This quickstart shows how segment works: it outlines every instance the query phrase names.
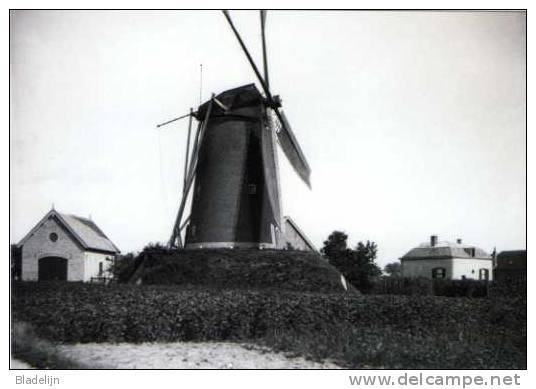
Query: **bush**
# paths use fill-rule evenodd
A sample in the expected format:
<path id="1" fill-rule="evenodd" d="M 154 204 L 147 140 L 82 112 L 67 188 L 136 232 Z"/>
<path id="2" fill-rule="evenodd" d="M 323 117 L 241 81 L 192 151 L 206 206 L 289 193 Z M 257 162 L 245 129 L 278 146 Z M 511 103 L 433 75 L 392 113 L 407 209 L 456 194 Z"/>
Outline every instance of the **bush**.
<path id="1" fill-rule="evenodd" d="M 14 320 L 33 324 L 38 335 L 55 342 L 140 342 L 163 341 L 252 341 L 287 351 L 293 351 L 314 358 L 331 358 L 348 367 L 425 368 L 526 368 L 526 300 L 513 298 L 477 299 L 426 296 L 362 295 L 265 290 L 187 288 L 174 286 L 97 285 L 69 283 L 14 283 L 12 307 Z"/>
<path id="2" fill-rule="evenodd" d="M 112 259 L 107 259 L 110 263 L 108 271 L 111 275 L 112 279 L 116 282 L 123 283 L 127 283 L 134 272 L 139 265 L 140 261 L 136 262 L 135 256 L 131 253 L 124 255 L 118 255 Z"/>

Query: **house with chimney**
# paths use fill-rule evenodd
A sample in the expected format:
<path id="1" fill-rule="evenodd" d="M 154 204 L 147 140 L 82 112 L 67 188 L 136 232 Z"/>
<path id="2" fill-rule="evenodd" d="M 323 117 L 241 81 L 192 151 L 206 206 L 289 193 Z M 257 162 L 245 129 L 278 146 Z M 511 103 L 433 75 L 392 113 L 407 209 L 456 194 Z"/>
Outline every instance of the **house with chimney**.
<path id="1" fill-rule="evenodd" d="M 429 241 L 409 250 L 401 259 L 402 273 L 403 277 L 416 278 L 422 277 L 432 279 L 463 279 L 492 280 L 493 276 L 493 258 L 482 249 L 470 244 L 463 244 L 462 239 L 458 239 L 454 242 L 446 241 L 439 241 L 437 235 L 432 235 Z"/>

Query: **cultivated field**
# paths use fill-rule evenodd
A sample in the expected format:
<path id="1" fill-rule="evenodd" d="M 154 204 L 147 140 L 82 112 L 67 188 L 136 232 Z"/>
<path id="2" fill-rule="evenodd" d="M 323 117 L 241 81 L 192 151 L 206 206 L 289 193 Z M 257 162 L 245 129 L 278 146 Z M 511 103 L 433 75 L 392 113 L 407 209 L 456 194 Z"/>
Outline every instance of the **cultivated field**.
<path id="1" fill-rule="evenodd" d="M 526 368 L 526 297 L 475 298 L 426 296 L 366 295 L 340 293 L 320 293 L 259 288 L 236 289 L 196 287 L 136 285 L 104 285 L 69 283 L 15 283 L 13 287 L 12 312 L 14 321 L 28 323 L 39 337 L 55 344 L 72 345 L 79 343 L 123 343 L 218 342 L 251 343 L 318 361 L 329 359 L 342 367 L 367 368 L 452 368 L 519 369 Z M 31 343 L 18 341 L 15 336 L 14 355 L 24 360 L 31 358 Z"/>

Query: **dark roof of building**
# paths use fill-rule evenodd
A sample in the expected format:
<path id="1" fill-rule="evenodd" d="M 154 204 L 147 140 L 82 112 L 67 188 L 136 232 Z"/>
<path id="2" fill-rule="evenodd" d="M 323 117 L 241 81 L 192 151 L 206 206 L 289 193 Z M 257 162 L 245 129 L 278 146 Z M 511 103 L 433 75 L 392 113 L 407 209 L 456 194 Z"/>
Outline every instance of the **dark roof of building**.
<path id="1" fill-rule="evenodd" d="M 525 257 L 525 259 L 527 254 L 526 250 L 505 250 L 507 251 L 502 251 L 497 254 L 497 258 L 506 257 Z"/>
<path id="2" fill-rule="evenodd" d="M 429 244 L 422 244 L 418 247 L 412 249 L 401 258 L 402 260 L 407 259 L 433 259 L 456 258 L 465 258 L 470 259 L 474 258 L 479 259 L 491 259 L 491 256 L 481 249 L 477 247 L 468 245 L 450 242 L 440 242 L 433 246 Z"/>
<path id="3" fill-rule="evenodd" d="M 24 243 L 42 224 L 42 223 L 50 218 L 54 218 L 65 227 L 83 248 L 87 250 L 91 250 L 102 251 L 112 253 L 119 253 L 120 251 L 93 221 L 89 219 L 74 215 L 60 213 L 53 209 L 45 215 L 45 217 L 19 242 L 19 246 L 24 244 Z"/>

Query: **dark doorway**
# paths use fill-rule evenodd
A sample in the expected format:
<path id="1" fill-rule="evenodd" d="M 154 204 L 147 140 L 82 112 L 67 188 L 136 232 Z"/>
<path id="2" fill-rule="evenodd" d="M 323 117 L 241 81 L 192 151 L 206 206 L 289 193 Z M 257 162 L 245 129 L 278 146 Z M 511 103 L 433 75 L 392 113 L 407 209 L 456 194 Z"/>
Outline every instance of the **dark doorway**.
<path id="1" fill-rule="evenodd" d="M 59 257 L 45 257 L 40 259 L 39 258 L 38 271 L 38 281 L 67 281 L 67 259 Z"/>
<path id="2" fill-rule="evenodd" d="M 21 280 L 22 270 L 22 248 L 23 247 L 12 244 L 11 247 L 11 275 L 13 280 Z"/>

